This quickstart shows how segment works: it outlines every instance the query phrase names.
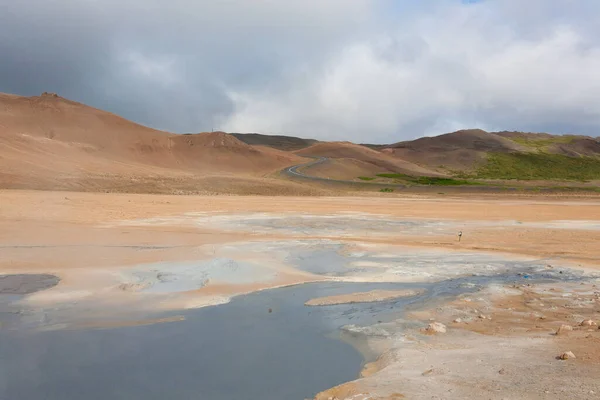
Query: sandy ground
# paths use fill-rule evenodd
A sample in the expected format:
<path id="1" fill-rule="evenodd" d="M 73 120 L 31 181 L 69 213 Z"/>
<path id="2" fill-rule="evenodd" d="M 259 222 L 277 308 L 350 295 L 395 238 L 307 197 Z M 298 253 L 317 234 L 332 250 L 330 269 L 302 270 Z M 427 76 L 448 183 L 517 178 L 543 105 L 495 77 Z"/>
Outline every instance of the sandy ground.
<path id="1" fill-rule="evenodd" d="M 87 304 L 88 319 L 78 323 L 93 327 L 108 309 L 127 309 L 176 310 L 226 302 L 231 296 L 273 287 L 327 279 L 358 281 L 410 281 L 452 277 L 462 267 L 451 260 L 470 253 L 478 269 L 494 268 L 494 257 L 526 260 L 544 265 L 571 267 L 594 273 L 600 266 L 600 199 L 485 198 L 369 197 L 275 197 L 179 196 L 23 191 L 0 191 L 0 274 L 39 273 L 57 275 L 61 280 L 57 286 L 28 295 L 26 301 L 35 308 L 68 303 Z M 577 327 L 584 319 L 598 320 L 598 289 L 589 280 L 583 285 L 499 287 L 434 308 L 414 310 L 409 317 L 421 327 L 408 330 L 401 323 L 386 327 L 387 339 L 369 338 L 369 345 L 382 354 L 376 363 L 367 365 L 361 379 L 319 395 L 319 399 L 474 398 L 484 393 L 485 398 L 595 398 L 600 391 L 594 377 L 600 376 L 597 326 Z M 348 265 L 327 271 L 304 269 L 301 260 L 294 264 L 294 252 L 309 251 L 330 256 L 334 267 L 337 262 L 330 247 L 350 260 Z M 448 326 L 446 334 L 429 335 L 422 331 L 432 319 Z M 561 337 L 551 334 L 564 322 L 576 327 L 572 333 Z M 410 259 L 392 259 L 398 248 L 414 249 Z M 420 275 L 397 265 L 408 265 L 422 259 Z M 577 354 L 575 360 L 555 360 L 565 350 Z M 447 254 L 448 265 L 437 265 L 438 254 Z M 363 293 L 342 300 L 359 301 Z M 457 241 L 458 230 L 463 232 L 462 241 Z M 149 319 L 149 323 L 167 321 Z M 88 305 L 102 303 L 95 309 Z"/>

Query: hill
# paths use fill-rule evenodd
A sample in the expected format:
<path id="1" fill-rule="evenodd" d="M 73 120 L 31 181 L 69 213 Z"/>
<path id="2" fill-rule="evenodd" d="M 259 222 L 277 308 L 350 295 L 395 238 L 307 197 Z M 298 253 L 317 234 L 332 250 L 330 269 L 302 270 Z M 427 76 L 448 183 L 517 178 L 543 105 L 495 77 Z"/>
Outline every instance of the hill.
<path id="1" fill-rule="evenodd" d="M 463 170 L 468 169 L 481 162 L 485 159 L 485 154 L 489 152 L 498 152 L 505 153 L 519 150 L 521 146 L 509 139 L 477 129 L 463 130 L 434 137 L 425 137 L 410 141 L 399 142 L 385 147 L 381 150 L 402 159 L 407 160 L 436 169 L 442 169 Z"/>
<path id="2" fill-rule="evenodd" d="M 339 179 L 352 179 L 362 176 L 367 176 L 376 173 L 396 173 L 439 176 L 438 172 L 423 167 L 402 159 L 393 157 L 383 152 L 377 151 L 364 146 L 355 144 L 348 142 L 320 142 L 309 147 L 295 152 L 295 153 L 304 157 L 325 157 L 331 159 L 327 162 L 310 168 L 310 173 L 318 176 Z"/>
<path id="3" fill-rule="evenodd" d="M 291 136 L 273 135 L 266 135 L 255 133 L 232 133 L 230 134 L 243 142 L 250 145 L 265 146 L 285 151 L 293 151 L 302 149 L 311 146 L 319 141 L 312 139 L 305 139 Z"/>
<path id="4" fill-rule="evenodd" d="M 209 132 L 179 135 L 153 129 L 132 122 L 113 114 L 49 93 L 31 97 L 24 97 L 0 93 L 0 188 L 14 188 L 56 190 L 154 192 L 169 193 L 209 192 L 251 194 L 315 194 L 323 191 L 307 184 L 306 176 L 303 183 L 280 179 L 277 173 L 290 166 L 306 163 L 311 159 L 322 157 L 326 160 L 299 168 L 304 175 L 347 181 L 375 181 L 383 184 L 424 185 L 483 185 L 508 180 L 553 181 L 560 180 L 583 181 L 600 181 L 600 141 L 596 138 L 578 135 L 557 136 L 544 133 L 510 132 L 488 132 L 476 129 L 465 130 L 386 145 L 361 145 L 348 142 L 326 142 L 289 136 Z"/>
<path id="5" fill-rule="evenodd" d="M 567 135 L 561 136 L 542 133 L 508 132 L 490 132 L 474 129 L 463 130 L 434 137 L 427 137 L 378 147 L 379 151 L 390 154 L 403 160 L 407 160 L 438 171 L 444 171 L 452 175 L 469 176 L 473 178 L 498 179 L 551 180 L 593 180 L 600 179 L 600 143 L 597 138 L 577 135 Z"/>
<path id="6" fill-rule="evenodd" d="M 169 186 L 165 181 L 173 181 L 183 188 L 186 181 L 194 181 L 190 188 L 203 191 L 202 186 L 198 187 L 199 179 L 217 176 L 230 176 L 259 178 L 293 164 L 301 163 L 303 159 L 295 154 L 274 149 L 251 146 L 224 132 L 214 132 L 184 135 L 178 135 L 152 129 L 132 122 L 110 113 L 45 92 L 42 96 L 26 97 L 0 94 L 0 188 L 100 190 L 134 186 L 145 192 L 143 181 L 155 188 L 163 180 L 163 187 Z"/>

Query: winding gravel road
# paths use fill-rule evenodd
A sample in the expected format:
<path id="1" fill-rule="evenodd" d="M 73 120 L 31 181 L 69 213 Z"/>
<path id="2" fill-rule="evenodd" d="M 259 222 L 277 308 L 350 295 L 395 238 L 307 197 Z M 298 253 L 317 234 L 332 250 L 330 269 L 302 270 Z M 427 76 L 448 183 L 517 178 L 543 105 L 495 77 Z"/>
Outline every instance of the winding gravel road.
<path id="1" fill-rule="evenodd" d="M 315 160 L 305 163 L 289 167 L 281 171 L 285 174 L 292 177 L 301 178 L 306 180 L 351 185 L 365 187 L 379 187 L 402 188 L 406 188 L 406 185 L 396 184 L 390 184 L 374 182 L 362 182 L 350 180 L 344 180 L 320 177 L 308 175 L 298 170 L 300 168 L 307 168 L 328 162 L 329 158 L 325 157 L 313 157 Z"/>

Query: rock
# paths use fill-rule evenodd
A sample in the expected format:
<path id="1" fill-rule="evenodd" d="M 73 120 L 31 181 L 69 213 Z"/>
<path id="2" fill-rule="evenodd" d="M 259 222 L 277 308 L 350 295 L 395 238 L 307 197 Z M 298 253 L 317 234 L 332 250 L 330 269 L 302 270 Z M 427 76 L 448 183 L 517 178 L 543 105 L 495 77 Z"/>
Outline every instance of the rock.
<path id="1" fill-rule="evenodd" d="M 580 326 L 597 326 L 597 323 L 595 321 L 591 320 L 585 320 L 580 323 Z"/>
<path id="2" fill-rule="evenodd" d="M 556 332 L 556 335 L 564 335 L 569 333 L 567 332 L 573 331 L 573 327 L 569 325 L 564 324 L 560 326 Z"/>
<path id="3" fill-rule="evenodd" d="M 437 322 L 432 322 L 434 323 L 430 323 L 426 329 L 427 332 L 430 333 L 446 333 L 446 327 L 444 324 Z"/>
<path id="4" fill-rule="evenodd" d="M 506 370 L 503 368 L 498 371 L 498 372 L 500 375 L 504 375 L 506 374 Z"/>
<path id="5" fill-rule="evenodd" d="M 457 318 L 452 322 L 457 323 L 461 323 L 462 321 L 462 319 L 461 318 Z"/>
<path id="6" fill-rule="evenodd" d="M 558 357 L 562 360 L 572 359 L 574 359 L 577 357 L 570 351 L 566 351 L 568 352 L 565 352 Z"/>

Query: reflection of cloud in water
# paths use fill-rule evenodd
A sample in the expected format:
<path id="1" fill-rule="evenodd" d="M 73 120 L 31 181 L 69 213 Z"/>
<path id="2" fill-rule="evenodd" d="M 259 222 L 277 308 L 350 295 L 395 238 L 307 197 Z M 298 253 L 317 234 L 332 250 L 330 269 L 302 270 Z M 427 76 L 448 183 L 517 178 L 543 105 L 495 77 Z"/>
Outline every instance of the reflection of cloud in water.
<path id="1" fill-rule="evenodd" d="M 171 263 L 167 262 L 143 265 L 139 265 L 127 271 L 125 281 L 122 287 L 128 290 L 138 290 L 155 293 L 170 293 L 188 291 L 198 289 L 206 285 L 208 281 L 226 284 L 246 284 L 261 281 L 268 281 L 274 279 L 275 275 L 273 271 L 252 263 L 226 258 L 216 258 L 209 260 Z"/>

